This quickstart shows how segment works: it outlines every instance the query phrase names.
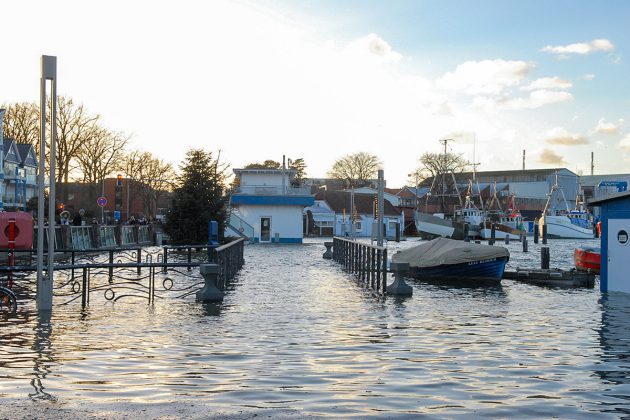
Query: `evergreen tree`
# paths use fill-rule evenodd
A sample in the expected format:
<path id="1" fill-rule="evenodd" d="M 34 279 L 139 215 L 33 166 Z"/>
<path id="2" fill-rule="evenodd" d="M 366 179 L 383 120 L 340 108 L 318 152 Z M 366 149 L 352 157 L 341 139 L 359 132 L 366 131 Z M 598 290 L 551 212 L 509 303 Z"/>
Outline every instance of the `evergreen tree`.
<path id="1" fill-rule="evenodd" d="M 208 243 L 208 221 L 213 220 L 218 221 L 220 236 L 222 237 L 227 217 L 226 202 L 224 194 L 227 165 L 220 165 L 218 159 L 213 159 L 212 153 L 197 149 L 188 151 L 185 160 L 180 167 L 181 174 L 177 179 L 177 185 L 173 194 L 172 206 L 166 217 L 165 229 L 174 244 L 193 244 Z"/>

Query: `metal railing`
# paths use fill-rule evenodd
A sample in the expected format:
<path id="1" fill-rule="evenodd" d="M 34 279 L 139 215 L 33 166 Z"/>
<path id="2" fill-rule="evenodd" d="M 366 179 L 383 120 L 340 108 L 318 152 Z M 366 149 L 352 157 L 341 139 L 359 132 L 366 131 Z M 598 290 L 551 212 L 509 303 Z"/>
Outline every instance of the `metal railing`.
<path id="1" fill-rule="evenodd" d="M 338 237 L 333 237 L 333 260 L 343 265 L 343 268 L 347 271 L 354 274 L 361 281 L 374 291 L 380 294 L 386 294 L 387 282 L 387 248 L 376 246 Z"/>
<path id="2" fill-rule="evenodd" d="M 254 238 L 255 232 L 254 227 L 243 219 L 237 214 L 232 209 L 229 214 L 229 218 L 226 224 L 232 229 L 238 233 L 244 238 Z"/>
<path id="3" fill-rule="evenodd" d="M 217 278 L 217 288 L 220 290 L 225 290 L 232 279 L 233 279 L 244 264 L 244 238 L 240 238 L 229 243 L 213 249 L 211 259 L 219 268 L 219 272 Z"/>
<path id="4" fill-rule="evenodd" d="M 233 191 L 234 194 L 254 195 L 279 195 L 302 196 L 311 196 L 311 187 L 295 187 L 288 185 L 283 188 L 281 185 L 277 186 L 255 185 L 250 185 L 248 186 L 243 186 L 235 187 Z"/>

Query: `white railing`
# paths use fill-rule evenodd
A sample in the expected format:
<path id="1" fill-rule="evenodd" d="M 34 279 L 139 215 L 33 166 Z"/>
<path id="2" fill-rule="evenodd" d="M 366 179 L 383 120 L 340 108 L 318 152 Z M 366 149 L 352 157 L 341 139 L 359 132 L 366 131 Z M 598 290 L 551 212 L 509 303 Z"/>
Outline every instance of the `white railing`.
<path id="1" fill-rule="evenodd" d="M 283 186 L 266 186 L 253 185 L 249 186 L 242 186 L 234 188 L 234 194 L 255 195 L 279 195 L 302 196 L 311 196 L 311 191 L 310 187 L 299 187 L 285 186 L 283 191 Z"/>
<path id="2" fill-rule="evenodd" d="M 233 229 L 240 233 L 244 237 L 253 238 L 255 234 L 255 230 L 253 226 L 248 223 L 244 220 L 232 210 L 229 214 L 228 225 Z"/>

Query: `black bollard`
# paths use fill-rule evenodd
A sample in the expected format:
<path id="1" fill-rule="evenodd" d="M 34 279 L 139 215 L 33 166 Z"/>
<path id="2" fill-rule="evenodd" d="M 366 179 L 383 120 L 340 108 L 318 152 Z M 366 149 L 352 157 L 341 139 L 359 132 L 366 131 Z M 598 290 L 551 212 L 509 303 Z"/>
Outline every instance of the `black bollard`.
<path id="1" fill-rule="evenodd" d="M 491 238 L 489 241 L 489 245 L 494 245 L 496 238 L 496 227 L 494 223 L 492 223 L 491 228 Z"/>
<path id="2" fill-rule="evenodd" d="M 548 225 L 544 224 L 542 230 L 542 242 L 543 244 L 547 244 L 547 226 Z"/>
<path id="3" fill-rule="evenodd" d="M 541 269 L 549 269 L 550 263 L 550 252 L 549 247 L 542 247 L 541 250 Z"/>
<path id="4" fill-rule="evenodd" d="M 510 237 L 509 234 L 506 233 L 504 240 L 504 243 L 507 245 L 509 245 L 510 241 Z"/>
<path id="5" fill-rule="evenodd" d="M 539 224 L 536 222 L 535 221 L 534 228 L 534 243 L 537 244 L 538 244 L 539 240 Z"/>
<path id="6" fill-rule="evenodd" d="M 523 252 L 528 252 L 528 245 L 527 238 L 523 238 L 525 239 L 522 241 Z"/>

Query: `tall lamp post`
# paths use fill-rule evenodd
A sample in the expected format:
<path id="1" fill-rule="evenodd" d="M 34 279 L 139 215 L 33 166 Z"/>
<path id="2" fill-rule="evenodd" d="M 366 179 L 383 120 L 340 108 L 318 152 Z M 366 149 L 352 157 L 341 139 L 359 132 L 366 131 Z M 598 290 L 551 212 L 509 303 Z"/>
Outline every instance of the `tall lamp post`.
<path id="1" fill-rule="evenodd" d="M 56 151 L 56 118 L 57 110 L 56 83 L 57 79 L 56 68 L 56 57 L 43 55 L 41 59 L 40 102 L 40 148 L 38 182 L 38 226 L 37 249 L 37 309 L 41 311 L 52 311 L 52 296 L 54 273 L 55 216 L 55 173 Z M 51 81 L 51 122 L 49 190 L 48 225 L 48 233 L 47 278 L 43 277 L 44 222 L 45 159 L 46 127 L 46 82 Z"/>

